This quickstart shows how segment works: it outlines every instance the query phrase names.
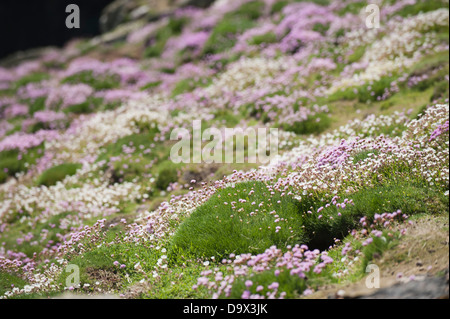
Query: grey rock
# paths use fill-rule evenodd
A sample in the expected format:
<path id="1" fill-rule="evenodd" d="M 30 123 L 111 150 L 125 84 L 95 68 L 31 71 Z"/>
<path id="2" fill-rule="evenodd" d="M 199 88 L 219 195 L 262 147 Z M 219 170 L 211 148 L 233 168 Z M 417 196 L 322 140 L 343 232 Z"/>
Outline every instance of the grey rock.
<path id="1" fill-rule="evenodd" d="M 413 280 L 406 283 L 400 283 L 388 288 L 379 289 L 378 291 L 371 295 L 358 297 L 358 299 L 448 299 L 449 297 L 448 270 L 447 271 L 447 275 L 440 277 L 426 277 L 422 280 Z"/>

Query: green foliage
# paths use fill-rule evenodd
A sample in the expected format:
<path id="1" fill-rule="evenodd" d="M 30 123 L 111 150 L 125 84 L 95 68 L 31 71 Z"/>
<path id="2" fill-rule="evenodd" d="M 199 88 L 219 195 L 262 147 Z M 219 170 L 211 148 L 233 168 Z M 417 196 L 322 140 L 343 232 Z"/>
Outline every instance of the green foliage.
<path id="1" fill-rule="evenodd" d="M 138 180 L 144 178 L 149 172 L 149 168 L 146 167 L 154 160 L 157 160 L 161 155 L 159 154 L 161 147 L 159 146 L 152 147 L 155 135 L 158 130 L 156 126 L 152 127 L 142 127 L 142 133 L 138 133 L 123 137 L 112 143 L 108 144 L 102 148 L 102 152 L 96 161 L 104 161 L 103 169 L 112 168 L 111 182 L 115 183 L 118 182 Z M 125 147 L 134 148 L 135 150 L 132 154 L 127 154 L 124 150 Z M 114 161 L 108 161 L 114 156 Z"/>
<path id="2" fill-rule="evenodd" d="M 47 186 L 55 185 L 58 181 L 62 181 L 66 176 L 70 176 L 75 174 L 77 170 L 83 166 L 78 163 L 66 163 L 64 164 L 58 165 L 48 169 L 39 176 L 37 180 L 37 184 Z"/>
<path id="3" fill-rule="evenodd" d="M 369 157 L 371 156 L 375 156 L 376 157 L 379 153 L 379 151 L 377 150 L 365 150 L 363 151 L 362 151 L 353 156 L 353 163 L 357 163 L 364 160 Z"/>
<path id="4" fill-rule="evenodd" d="M 29 149 L 22 153 L 18 150 L 12 150 L 4 151 L 0 152 L 0 173 L 0 183 L 5 182 L 8 176 L 13 176 L 17 173 L 21 172 L 25 172 L 28 170 L 29 166 L 35 164 L 36 160 L 43 155 L 43 150 L 44 146 L 42 145 Z"/>
<path id="5" fill-rule="evenodd" d="M 361 59 L 365 52 L 365 46 L 361 46 L 357 48 L 356 48 L 352 54 L 348 57 L 348 61 L 349 63 L 353 63 L 358 61 Z"/>
<path id="6" fill-rule="evenodd" d="M 358 14 L 361 10 L 367 6 L 367 2 L 365 1 L 362 1 L 358 2 L 354 2 L 350 3 L 346 6 L 338 11 L 338 14 L 342 16 L 348 13 L 354 14 Z"/>
<path id="7" fill-rule="evenodd" d="M 46 80 L 50 78 L 49 74 L 45 73 L 41 73 L 37 72 L 39 73 L 32 73 L 21 78 L 14 83 L 14 86 L 16 89 L 20 87 L 24 86 L 30 83 L 35 83 L 40 82 L 44 80 Z"/>
<path id="8" fill-rule="evenodd" d="M 168 161 L 159 165 L 159 169 L 158 176 L 156 182 L 156 187 L 161 190 L 166 190 L 170 183 L 174 183 L 174 182 L 178 181 L 178 165 L 176 165 Z"/>
<path id="9" fill-rule="evenodd" d="M 214 28 L 210 37 L 206 43 L 204 49 L 204 54 L 212 54 L 222 52 L 233 47 L 236 41 L 235 37 L 237 33 L 241 33 L 248 29 L 252 28 L 255 24 L 255 20 L 261 16 L 264 7 L 264 3 L 259 1 L 252 1 L 242 5 L 240 8 L 235 11 L 226 14 L 222 21 L 219 22 Z"/>
<path id="10" fill-rule="evenodd" d="M 305 134 L 319 134 L 329 128 L 331 124 L 331 119 L 328 114 L 322 113 L 313 116 L 309 116 L 306 121 L 296 122 L 291 125 L 284 125 L 284 129 L 287 131 L 290 131 L 300 135 Z"/>
<path id="11" fill-rule="evenodd" d="M 397 244 L 396 239 L 398 239 L 398 236 L 394 236 L 393 231 L 390 232 L 385 230 L 380 237 L 372 236 L 371 237 L 373 241 L 371 244 L 366 246 L 362 248 L 363 258 L 361 268 L 361 272 L 365 272 L 367 266 L 376 256 L 380 256 L 386 251 L 393 248 Z M 389 232 L 391 235 L 389 236 Z"/>
<path id="12" fill-rule="evenodd" d="M 437 68 L 441 66 L 448 65 L 449 59 L 449 52 L 447 51 L 443 51 L 437 53 L 425 56 L 425 57 L 418 62 L 411 68 L 410 73 L 412 75 L 418 75 L 426 73 Z"/>
<path id="13" fill-rule="evenodd" d="M 267 288 L 267 287 L 276 281 L 279 285 L 278 290 L 286 293 L 285 299 L 289 299 L 298 298 L 307 287 L 306 280 L 294 275 L 290 275 L 289 269 L 283 267 L 277 277 L 272 269 L 264 272 L 255 274 L 249 278 L 240 278 L 233 283 L 232 289 L 229 298 L 232 299 L 241 299 L 242 294 L 245 290 L 249 290 L 253 294 L 258 294 L 264 296 L 274 291 Z M 245 281 L 249 279 L 254 283 L 249 289 L 245 285 Z M 258 285 L 262 285 L 264 289 L 258 292 L 256 290 Z"/>
<path id="14" fill-rule="evenodd" d="M 190 20 L 186 17 L 181 17 L 183 18 L 171 18 L 167 26 L 170 30 L 172 34 L 176 35 L 181 34 L 182 31 L 184 27 L 189 21 Z"/>
<path id="15" fill-rule="evenodd" d="M 194 211 L 188 219 L 182 223 L 172 239 L 173 251 L 180 249 L 185 253 L 190 253 L 200 257 L 209 257 L 214 256 L 218 260 L 229 253 L 261 253 L 270 246 L 275 245 L 280 248 L 303 240 L 303 231 L 300 227 L 299 203 L 288 197 L 282 197 L 278 194 L 271 198 L 265 184 L 261 182 L 247 182 L 237 184 L 233 187 L 229 187 L 219 191 L 205 203 Z M 272 211 L 276 211 L 280 217 L 285 220 L 277 223 Z M 281 226 L 280 232 L 276 232 L 276 226 Z M 232 202 L 236 202 L 236 209 L 232 208 Z M 259 211 L 251 217 L 249 213 Z M 239 199 L 247 201 L 240 204 Z M 276 201 L 281 201 L 280 205 Z M 257 204 L 252 205 L 253 201 Z M 250 194 L 251 190 L 255 192 Z M 237 211 L 242 208 L 241 212 Z"/>
<path id="16" fill-rule="evenodd" d="M 161 81 L 154 81 L 156 82 L 151 82 L 147 84 L 140 88 L 140 90 L 144 91 L 152 89 L 157 87 L 163 82 Z"/>
<path id="17" fill-rule="evenodd" d="M 4 171 L 0 171 L 0 184 L 4 183 L 4 181 L 5 183 L 8 177 L 8 173 L 7 175 Z"/>
<path id="18" fill-rule="evenodd" d="M 129 182 L 138 179 L 142 178 L 146 171 L 145 165 L 149 162 L 144 160 L 137 156 L 130 156 L 132 157 L 122 159 L 114 162 L 113 167 L 112 182 L 120 182 L 127 181 Z"/>
<path id="19" fill-rule="evenodd" d="M 171 31 L 168 29 L 164 28 L 158 32 L 154 41 L 150 46 L 146 48 L 144 53 L 144 57 L 148 58 L 155 57 L 159 57 L 163 52 L 166 44 L 168 40 L 172 35 Z"/>
<path id="20" fill-rule="evenodd" d="M 282 11 L 284 7 L 288 5 L 289 3 L 290 2 L 286 0 L 282 0 L 280 1 L 276 1 L 272 6 L 271 10 L 271 14 L 274 14 Z"/>
<path id="21" fill-rule="evenodd" d="M 78 266 L 80 270 L 80 286 L 87 284 L 93 285 L 96 281 L 100 281 L 103 288 L 120 290 L 128 284 L 128 281 L 135 282 L 141 280 L 144 276 L 134 266 L 139 263 L 143 271 L 147 273 L 152 272 L 161 253 L 144 245 L 137 245 L 129 243 L 118 243 L 116 244 L 103 245 L 100 247 L 94 247 L 82 254 L 74 257 L 69 257 L 70 264 Z M 106 236 L 117 241 L 120 236 L 120 230 L 115 227 L 106 231 Z M 59 283 L 66 287 L 66 279 L 72 272 L 63 271 L 58 279 Z M 129 280 L 125 280 L 126 273 Z M 125 265 L 125 268 L 121 268 L 120 265 Z M 113 265 L 116 260 L 118 265 Z"/>
<path id="22" fill-rule="evenodd" d="M 445 76 L 449 74 L 449 62 L 448 51 L 446 52 L 439 53 L 425 57 L 411 69 L 410 73 L 410 77 L 421 76 L 426 75 L 427 77 L 414 86 L 413 89 L 421 91 L 424 91 L 432 87 L 434 88 L 434 92 L 431 98 L 431 101 L 440 97 L 446 97 L 445 92 L 448 97 L 448 81 L 445 80 Z"/>
<path id="23" fill-rule="evenodd" d="M 63 112 L 66 113 L 83 114 L 95 112 L 100 110 L 102 105 L 103 105 L 103 100 L 102 98 L 92 97 L 88 97 L 85 102 L 79 104 L 71 105 L 63 109 Z"/>
<path id="24" fill-rule="evenodd" d="M 312 30 L 317 32 L 324 36 L 328 30 L 330 25 L 328 24 L 325 25 L 320 23 L 317 23 L 313 26 Z"/>
<path id="25" fill-rule="evenodd" d="M 239 124 L 241 117 L 234 114 L 231 110 L 227 109 L 218 109 L 214 114 L 214 118 L 213 123 L 225 124 L 226 127 L 234 127 L 238 124 Z"/>
<path id="26" fill-rule="evenodd" d="M 0 272 L 0 295 L 4 295 L 5 292 L 12 290 L 13 287 L 16 287 L 21 288 L 27 284 L 27 282 L 21 278 L 16 275 L 4 272 Z"/>
<path id="27" fill-rule="evenodd" d="M 98 161 L 102 160 L 106 160 L 112 157 L 120 156 L 124 154 L 123 147 L 126 146 L 133 146 L 139 148 L 141 145 L 145 148 L 150 148 L 150 145 L 153 143 L 155 135 L 158 130 L 156 126 L 149 129 L 150 130 L 145 130 L 141 133 L 132 134 L 119 139 L 113 143 L 108 144 L 102 148 L 103 151 L 101 155 L 99 156 Z M 153 153 L 148 154 L 150 155 L 142 154 L 150 159 L 154 157 Z"/>
<path id="28" fill-rule="evenodd" d="M 260 35 L 255 36 L 247 42 L 251 45 L 254 45 L 269 44 L 278 42 L 278 39 L 275 33 L 271 32 L 268 32 L 268 33 Z"/>
<path id="29" fill-rule="evenodd" d="M 328 99 L 330 102 L 340 100 L 351 100 L 358 99 L 359 102 L 364 103 L 377 101 L 378 97 L 384 95 L 385 89 L 390 88 L 391 84 L 396 78 L 394 77 L 384 76 L 379 81 L 375 81 L 371 84 L 366 84 L 359 87 L 349 88 L 337 91 L 331 95 L 330 95 Z"/>
<path id="30" fill-rule="evenodd" d="M 431 102 L 440 98 L 448 98 L 449 96 L 449 88 L 448 81 L 441 81 L 435 86 L 433 94 L 430 99 Z"/>
<path id="31" fill-rule="evenodd" d="M 105 74 L 101 75 L 94 75 L 92 71 L 83 71 L 70 76 L 62 80 L 62 83 L 74 84 L 79 83 L 83 83 L 89 85 L 96 90 L 104 90 L 117 88 L 121 85 L 118 76 Z"/>
<path id="32" fill-rule="evenodd" d="M 147 47 L 144 53 L 144 57 L 150 58 L 153 57 L 159 57 L 164 51 L 165 46 L 169 38 L 173 36 L 179 35 L 182 31 L 182 30 L 185 25 L 189 20 L 186 18 L 171 18 L 167 24 L 159 29 L 156 34 L 155 38 L 153 40 L 151 46 Z"/>
<path id="33" fill-rule="evenodd" d="M 46 97 L 39 97 L 33 100 L 25 101 L 29 106 L 29 114 L 32 115 L 35 113 L 35 112 L 44 110 L 45 106 Z"/>
<path id="34" fill-rule="evenodd" d="M 295 2 L 310 2 L 323 6 L 328 6 L 330 4 L 330 0 L 295 0 Z"/>
<path id="35" fill-rule="evenodd" d="M 185 79 L 181 80 L 177 83 L 172 91 L 172 97 L 174 97 L 183 93 L 185 93 L 190 92 L 199 87 L 205 87 L 211 84 L 212 80 L 209 78 L 194 79 L 188 78 L 189 79 Z"/>
<path id="36" fill-rule="evenodd" d="M 347 205 L 344 210 L 332 205 L 321 212 L 323 218 L 319 219 L 313 214 L 306 214 L 303 223 L 305 229 L 309 231 L 310 236 L 308 242 L 309 246 L 321 249 L 325 249 L 332 245 L 332 238 L 344 238 L 350 230 L 360 228 L 358 222 L 360 218 L 366 216 L 371 223 L 375 214 L 382 214 L 386 212 L 393 212 L 400 209 L 404 214 L 410 215 L 424 213 L 429 214 L 446 212 L 449 208 L 445 206 L 445 197 L 434 190 L 425 186 L 403 181 L 398 183 L 392 182 L 371 188 L 363 189 L 345 198 L 352 199 L 355 205 Z M 312 206 L 317 210 L 322 204 L 318 203 Z M 385 172 L 386 175 L 392 178 L 389 172 Z M 342 216 L 336 217 L 340 211 Z M 332 221 L 329 217 L 333 217 Z"/>
<path id="37" fill-rule="evenodd" d="M 265 5 L 264 2 L 260 1 L 251 1 L 246 3 L 245 3 L 240 7 L 236 10 L 228 14 L 229 15 L 239 16 L 239 17 L 248 19 L 252 20 L 256 20 L 262 16 Z"/>
<path id="38" fill-rule="evenodd" d="M 423 13 L 436 10 L 442 8 L 448 8 L 448 1 L 436 0 L 431 1 L 423 0 L 419 0 L 414 4 L 405 6 L 397 12 L 395 13 L 396 17 L 397 15 L 402 17 L 413 16 L 418 14 L 421 12 Z"/>
<path id="39" fill-rule="evenodd" d="M 261 182 L 249 182 L 236 184 L 234 188 L 230 187 L 220 190 L 206 202 L 195 210 L 179 227 L 172 240 L 172 254 L 193 254 L 198 257 L 213 257 L 220 258 L 231 253 L 261 253 L 274 244 L 281 249 L 287 245 L 306 244 L 311 248 L 326 249 L 334 243 L 334 238 L 345 238 L 350 230 L 360 228 L 359 219 L 365 216 L 371 221 L 376 213 L 380 214 L 399 210 L 408 215 L 424 213 L 439 213 L 447 211 L 445 196 L 426 186 L 410 181 L 396 182 L 389 170 L 380 172 L 394 182 L 362 189 L 352 195 L 342 195 L 341 203 L 346 198 L 353 201 L 354 205 L 349 204 L 343 209 L 332 205 L 320 211 L 321 219 L 317 210 L 321 207 L 325 207 L 326 201 L 319 200 L 319 195 L 305 196 L 299 201 L 289 196 L 281 196 L 277 191 L 271 198 L 265 185 Z M 273 211 L 285 221 L 276 223 Z M 278 233 L 274 231 L 277 226 L 281 227 Z M 258 209 L 257 214 L 249 215 Z M 252 189 L 254 194 L 249 195 Z M 245 200 L 244 204 L 239 200 Z"/>

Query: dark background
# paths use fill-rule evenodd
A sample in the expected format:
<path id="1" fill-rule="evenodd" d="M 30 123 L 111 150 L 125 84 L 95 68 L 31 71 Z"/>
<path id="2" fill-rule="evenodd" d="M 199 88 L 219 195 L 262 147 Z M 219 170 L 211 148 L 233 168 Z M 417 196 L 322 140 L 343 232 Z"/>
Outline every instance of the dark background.
<path id="1" fill-rule="evenodd" d="M 99 26 L 99 20 L 102 9 L 113 0 L 0 0 L 0 59 L 19 50 L 23 50 L 45 46 L 62 46 L 71 38 L 93 36 L 100 33 Z M 70 4 L 77 4 L 80 9 L 80 29 L 66 29 L 65 20 L 70 13 L 65 12 L 66 6 Z"/>

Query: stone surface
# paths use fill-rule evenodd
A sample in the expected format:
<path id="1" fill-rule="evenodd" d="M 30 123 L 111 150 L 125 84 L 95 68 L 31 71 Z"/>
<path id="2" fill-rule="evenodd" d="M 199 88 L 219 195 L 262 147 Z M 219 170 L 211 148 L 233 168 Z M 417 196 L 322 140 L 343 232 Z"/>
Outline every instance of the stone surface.
<path id="1" fill-rule="evenodd" d="M 118 26 L 123 23 L 129 22 L 138 19 L 145 18 L 149 20 L 155 20 L 162 16 L 167 15 L 174 11 L 176 9 L 181 7 L 192 6 L 204 8 L 212 4 L 215 0 L 115 0 L 103 10 L 103 12 L 100 18 L 100 28 L 102 32 L 108 32 L 113 30 Z"/>

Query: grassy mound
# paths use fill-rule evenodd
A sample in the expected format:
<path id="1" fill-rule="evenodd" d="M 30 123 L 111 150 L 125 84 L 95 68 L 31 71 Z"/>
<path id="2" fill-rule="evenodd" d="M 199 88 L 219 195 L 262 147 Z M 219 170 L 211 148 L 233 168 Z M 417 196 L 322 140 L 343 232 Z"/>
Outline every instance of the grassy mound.
<path id="1" fill-rule="evenodd" d="M 55 166 L 43 172 L 39 177 L 36 184 L 47 186 L 55 185 L 58 181 L 62 181 L 66 176 L 70 176 L 75 174 L 78 169 L 82 167 L 82 165 L 78 163 L 67 163 Z"/>
<path id="2" fill-rule="evenodd" d="M 263 182 L 246 182 L 219 191 L 195 211 L 191 215 L 179 228 L 172 239 L 173 253 L 191 254 L 197 257 L 220 257 L 233 253 L 261 253 L 266 249 L 274 245 L 280 248 L 296 244 L 306 244 L 311 248 L 326 249 L 333 244 L 335 238 L 342 239 L 352 230 L 360 227 L 359 221 L 364 216 L 370 222 L 375 215 L 399 210 L 408 215 L 423 213 L 440 213 L 448 210 L 447 205 L 449 199 L 432 189 L 409 183 L 387 184 L 361 190 L 339 201 L 343 203 L 346 198 L 348 204 L 343 207 L 320 200 L 317 196 L 305 197 L 300 201 L 291 196 L 283 196 L 277 191 L 271 192 Z"/>

